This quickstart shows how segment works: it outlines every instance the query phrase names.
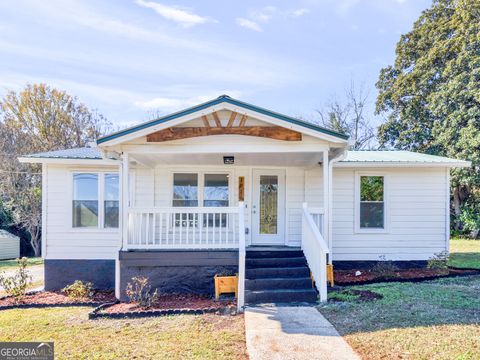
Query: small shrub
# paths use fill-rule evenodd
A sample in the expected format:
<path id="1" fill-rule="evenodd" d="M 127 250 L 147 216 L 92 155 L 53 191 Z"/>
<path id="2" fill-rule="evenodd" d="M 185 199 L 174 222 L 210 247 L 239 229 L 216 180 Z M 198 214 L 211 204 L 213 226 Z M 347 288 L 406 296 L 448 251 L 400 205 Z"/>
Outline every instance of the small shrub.
<path id="1" fill-rule="evenodd" d="M 0 285 L 5 291 L 9 296 L 13 296 L 17 300 L 25 296 L 28 287 L 32 282 L 32 277 L 26 268 L 28 263 L 27 257 L 23 257 L 16 259 L 18 267 L 16 271 L 13 275 L 9 276 L 2 274 L 0 276 Z"/>
<path id="2" fill-rule="evenodd" d="M 379 256 L 380 261 L 378 261 L 372 269 L 371 271 L 376 277 L 386 279 L 394 278 L 395 276 L 395 272 L 399 269 L 394 264 L 392 261 L 386 260 L 386 256 L 384 255 L 380 255 L 382 256 Z"/>
<path id="3" fill-rule="evenodd" d="M 441 274 L 446 274 L 449 272 L 448 269 L 448 260 L 449 256 L 447 252 L 446 251 L 442 251 L 442 252 L 434 254 L 434 256 L 429 259 L 427 263 L 427 268 L 429 269 L 433 269 L 437 270 Z"/>
<path id="4" fill-rule="evenodd" d="M 78 299 L 89 298 L 93 297 L 94 292 L 93 288 L 93 284 L 90 282 L 83 282 L 79 280 L 76 280 L 73 284 L 69 285 L 62 289 L 63 292 L 69 297 L 74 299 Z"/>
<path id="5" fill-rule="evenodd" d="M 127 283 L 126 294 L 130 302 L 137 303 L 140 307 L 145 308 L 150 308 L 153 304 L 158 298 L 157 288 L 152 294 L 151 290 L 151 286 L 147 277 L 133 277 L 131 282 Z"/>
<path id="6" fill-rule="evenodd" d="M 477 238 L 480 233 L 480 206 L 473 204 L 466 204 L 462 210 L 460 217 L 460 219 L 463 224 L 463 229 L 470 232 L 470 237 L 474 239 Z"/>

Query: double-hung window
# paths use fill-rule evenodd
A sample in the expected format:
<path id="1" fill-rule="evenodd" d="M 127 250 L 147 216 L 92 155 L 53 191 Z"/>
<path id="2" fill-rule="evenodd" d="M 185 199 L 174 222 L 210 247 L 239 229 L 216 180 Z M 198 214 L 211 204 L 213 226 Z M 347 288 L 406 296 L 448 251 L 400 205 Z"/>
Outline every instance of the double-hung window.
<path id="1" fill-rule="evenodd" d="M 229 207 L 229 175 L 226 173 L 218 173 L 173 173 L 173 196 L 172 205 L 175 207 L 196 207 L 200 206 L 207 207 Z M 227 220 L 226 214 L 210 214 L 203 217 L 202 226 L 226 226 Z M 188 221 L 188 226 L 198 226 L 198 217 L 196 213 L 195 216 L 184 214 L 181 220 L 178 213 L 174 222 L 178 226 L 182 220 L 182 226 L 186 226 Z"/>
<path id="2" fill-rule="evenodd" d="M 357 208 L 357 230 L 364 231 L 379 231 L 386 230 L 386 217 L 385 194 L 385 177 L 377 175 L 364 175 L 360 174 L 357 179 L 358 183 L 358 195 L 357 199 L 358 203 Z"/>
<path id="3" fill-rule="evenodd" d="M 72 214 L 72 227 L 77 228 L 119 228 L 119 177 L 118 173 L 107 173 L 81 172 L 73 174 Z"/>

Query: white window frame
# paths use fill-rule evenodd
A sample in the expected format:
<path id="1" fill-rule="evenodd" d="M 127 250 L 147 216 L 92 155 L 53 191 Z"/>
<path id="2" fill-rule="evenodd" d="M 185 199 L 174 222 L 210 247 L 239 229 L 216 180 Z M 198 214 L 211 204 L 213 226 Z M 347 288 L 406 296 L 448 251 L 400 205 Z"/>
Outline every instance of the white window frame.
<path id="1" fill-rule="evenodd" d="M 174 174 L 197 174 L 198 180 L 197 184 L 198 190 L 198 194 L 197 198 L 198 202 L 198 207 L 204 207 L 204 190 L 205 174 L 223 174 L 227 175 L 228 179 L 228 200 L 229 204 L 228 207 L 232 207 L 233 193 L 234 189 L 233 188 L 234 184 L 233 179 L 233 172 L 229 171 L 216 170 L 212 169 L 212 170 L 197 171 L 193 170 L 172 170 L 170 178 L 170 199 L 169 203 L 172 208 L 173 206 L 173 202 L 174 190 L 173 188 Z"/>
<path id="2" fill-rule="evenodd" d="M 355 194 L 354 196 L 355 210 L 354 214 L 355 218 L 355 233 L 389 233 L 389 216 L 388 206 L 389 202 L 388 199 L 388 175 L 384 173 L 380 172 L 355 172 Z M 383 177 L 384 181 L 383 192 L 384 214 L 383 228 L 360 228 L 360 196 L 361 192 L 360 189 L 361 183 L 360 178 L 363 176 L 379 176 Z"/>
<path id="3" fill-rule="evenodd" d="M 121 228 L 121 181 L 119 171 L 115 171 L 111 170 L 107 171 L 89 170 L 72 170 L 70 173 L 70 179 L 69 183 L 70 189 L 69 209 L 70 225 L 70 230 L 74 232 L 96 232 L 100 231 L 105 232 L 111 232 L 118 233 Z M 74 174 L 94 174 L 98 176 L 98 184 L 97 182 L 98 190 L 98 222 L 97 226 L 87 227 L 73 227 L 73 211 L 74 189 Z M 119 226 L 115 228 L 110 227 L 106 228 L 104 222 L 105 214 L 104 204 L 105 194 L 105 175 L 109 174 L 115 174 L 119 176 Z"/>

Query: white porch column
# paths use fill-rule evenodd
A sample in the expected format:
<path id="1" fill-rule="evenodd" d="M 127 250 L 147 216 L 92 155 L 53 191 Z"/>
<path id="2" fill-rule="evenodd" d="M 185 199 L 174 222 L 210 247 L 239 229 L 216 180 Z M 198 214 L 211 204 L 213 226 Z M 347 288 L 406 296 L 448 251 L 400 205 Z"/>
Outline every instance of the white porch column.
<path id="1" fill-rule="evenodd" d="M 330 174 L 329 157 L 329 151 L 325 150 L 323 153 L 323 160 L 322 164 L 323 168 L 323 188 L 324 186 L 323 197 L 324 218 L 323 225 L 323 236 L 328 245 L 330 252 L 331 250 L 331 239 L 329 230 L 330 218 L 330 182 L 331 178 Z M 329 264 L 331 261 L 331 252 L 329 258 Z"/>
<path id="2" fill-rule="evenodd" d="M 128 239 L 128 211 L 130 206 L 129 201 L 129 154 L 124 151 L 122 161 L 122 248 L 126 248 Z"/>
<path id="3" fill-rule="evenodd" d="M 128 226 L 129 190 L 129 160 L 128 153 L 124 153 L 122 158 L 122 162 L 119 168 L 120 186 L 121 191 L 120 206 L 120 218 L 121 240 L 119 250 L 116 255 L 115 266 L 115 297 L 119 300 L 121 291 L 120 286 L 120 266 L 119 253 L 122 249 L 126 248 L 128 239 Z"/>

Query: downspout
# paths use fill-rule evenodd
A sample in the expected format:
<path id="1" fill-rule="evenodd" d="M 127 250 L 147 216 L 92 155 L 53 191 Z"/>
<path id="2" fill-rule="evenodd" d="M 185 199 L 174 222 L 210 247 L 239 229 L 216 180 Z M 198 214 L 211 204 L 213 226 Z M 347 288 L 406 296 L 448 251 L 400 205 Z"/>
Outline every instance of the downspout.
<path id="1" fill-rule="evenodd" d="M 330 215 L 328 218 L 328 245 L 330 253 L 328 257 L 328 263 L 331 265 L 333 262 L 333 237 L 332 239 L 333 233 L 333 164 L 342 160 L 345 159 L 348 150 L 344 149 L 339 155 L 335 157 L 330 160 L 328 165 L 329 167 L 328 171 L 329 175 L 328 184 L 328 210 Z"/>

